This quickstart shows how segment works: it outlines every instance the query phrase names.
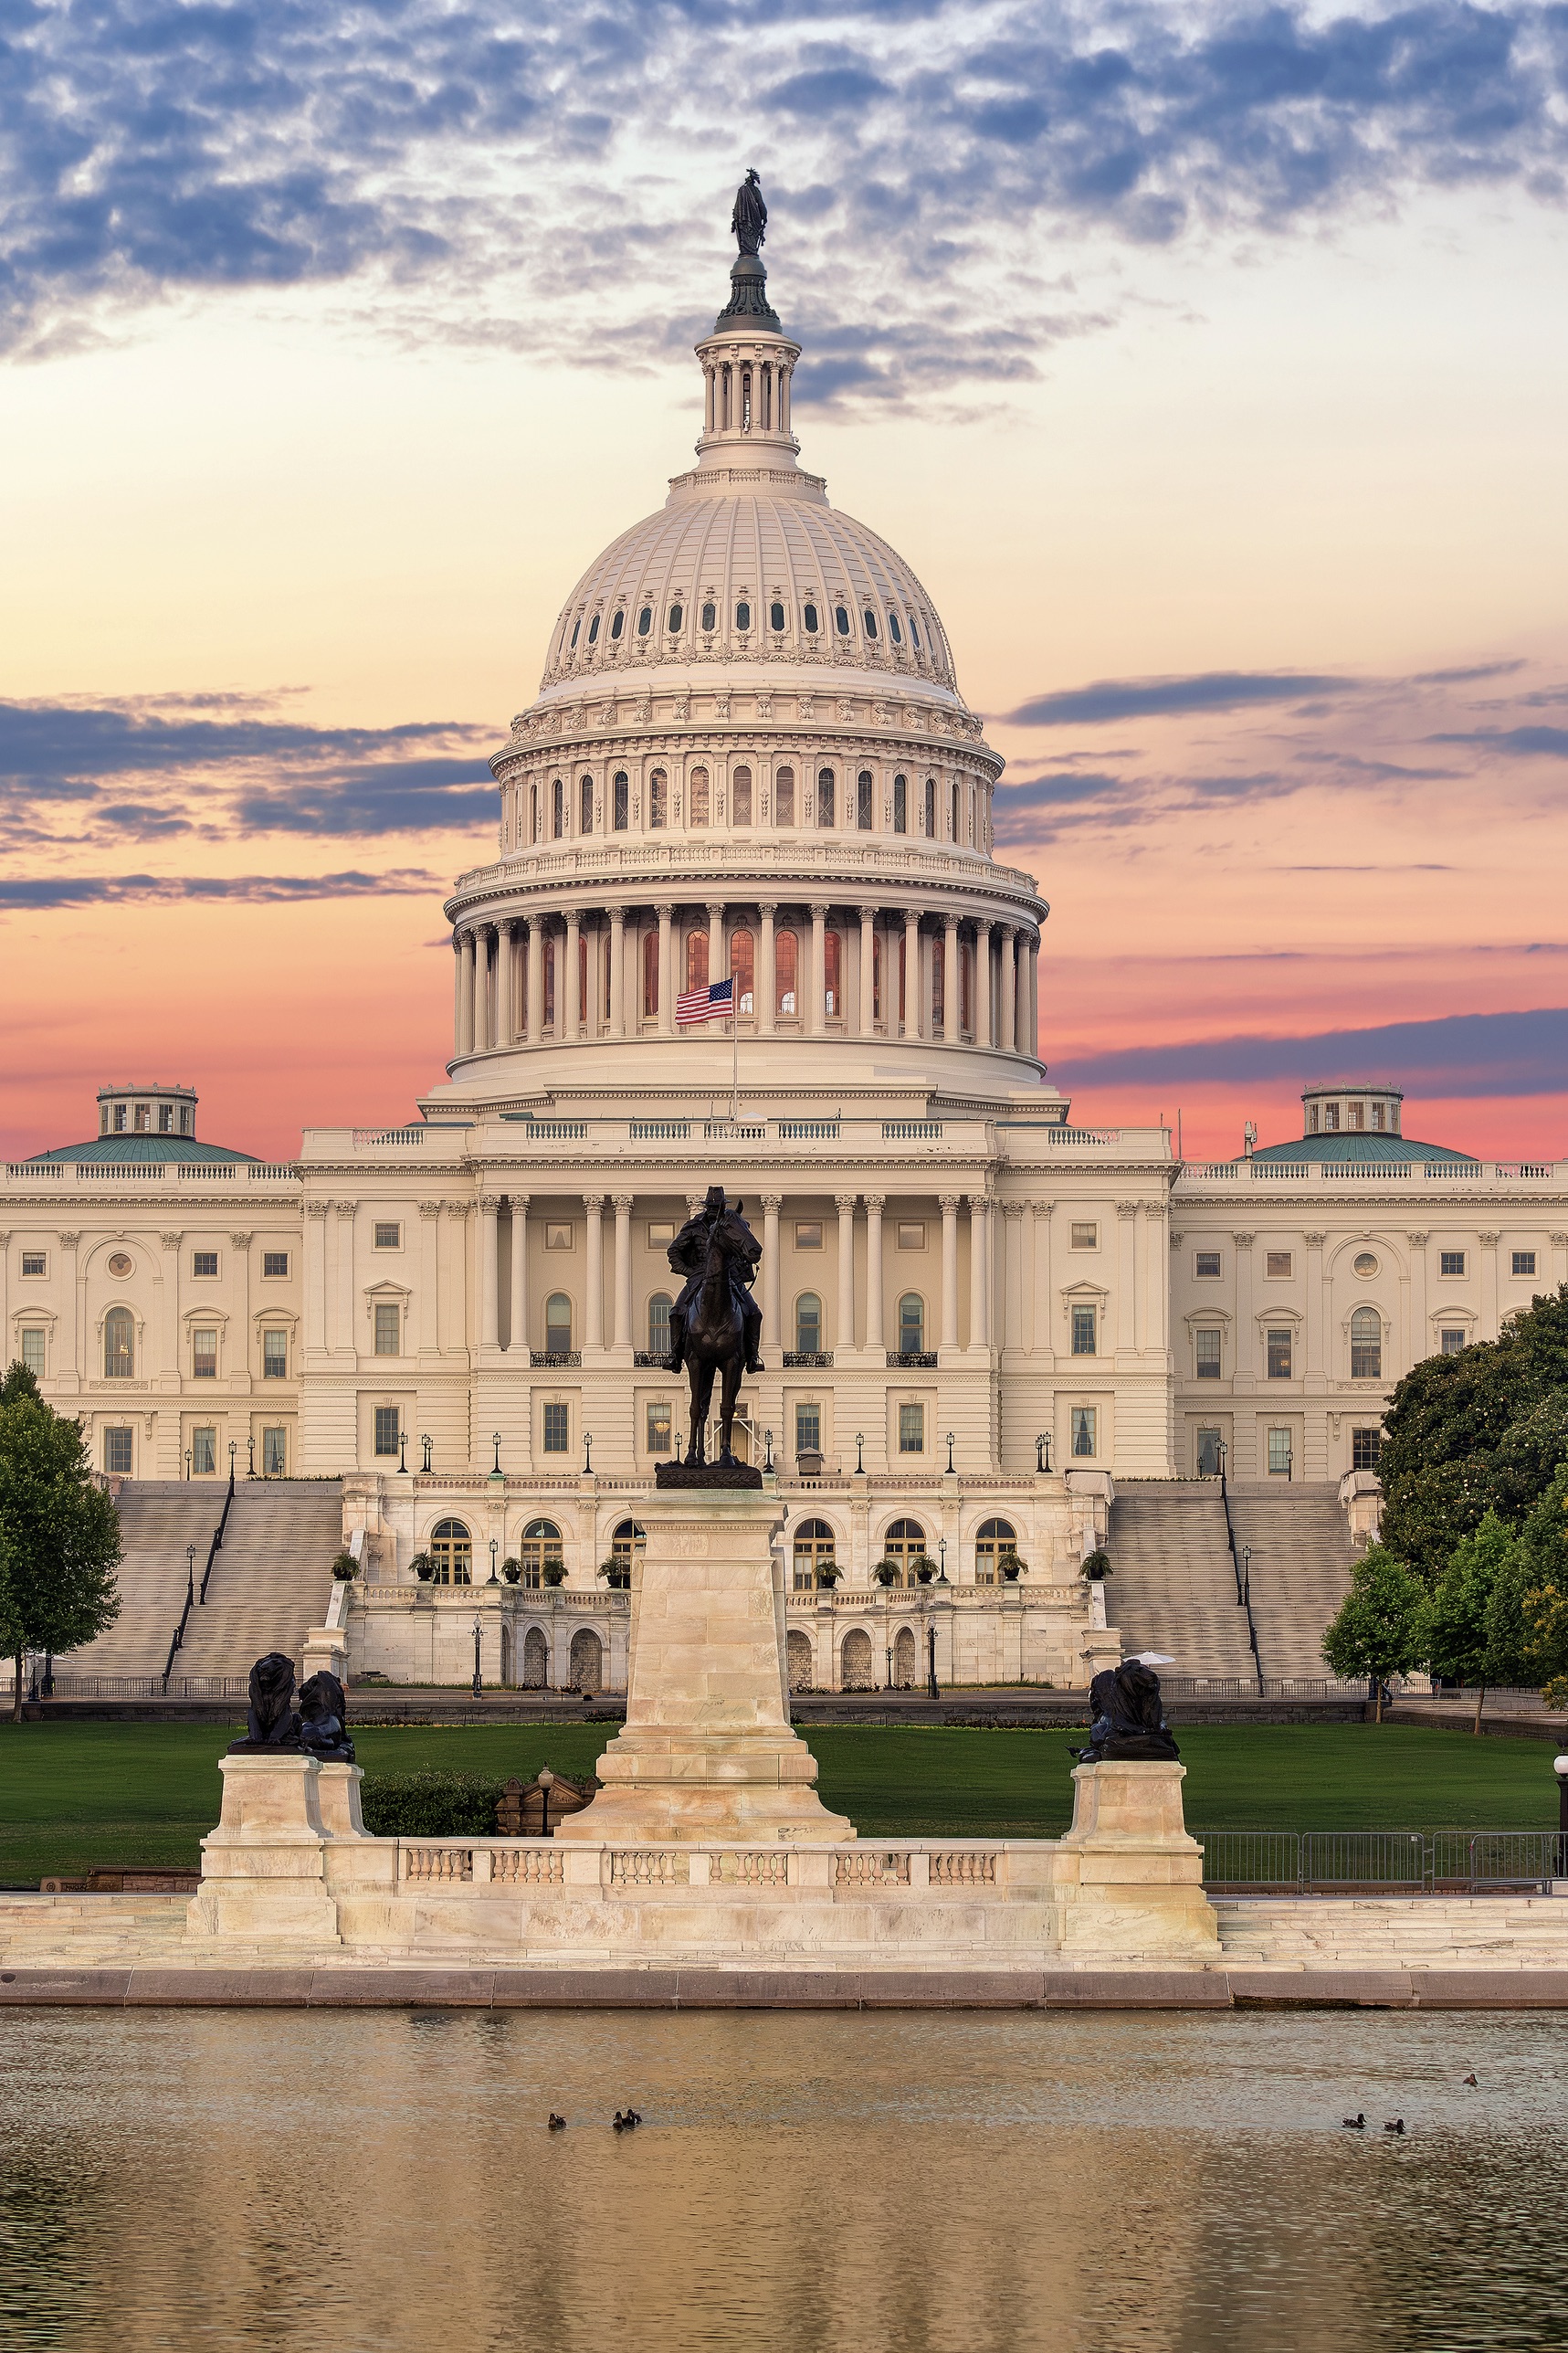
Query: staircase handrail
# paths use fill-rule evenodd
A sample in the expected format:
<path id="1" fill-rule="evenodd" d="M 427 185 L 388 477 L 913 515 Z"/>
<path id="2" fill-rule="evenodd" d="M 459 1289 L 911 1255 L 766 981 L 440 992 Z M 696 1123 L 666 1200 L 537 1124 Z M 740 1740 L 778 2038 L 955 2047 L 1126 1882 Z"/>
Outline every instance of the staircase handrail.
<path id="1" fill-rule="evenodd" d="M 1264 1679 L 1259 1649 L 1250 1599 L 1249 1574 L 1244 1577 L 1231 1514 L 1225 1455 L 1222 1451 L 1220 1461 L 1220 1488 L 1228 1545 L 1236 1583 L 1237 1606 L 1245 1611 L 1249 1643 L 1254 1662 L 1255 1678 L 1259 1694 L 1263 1692 Z"/>
<path id="2" fill-rule="evenodd" d="M 198 1603 L 205 1605 L 209 1582 L 216 1554 L 222 1547 L 227 1517 L 235 1497 L 235 1472 L 231 1460 L 231 1471 L 221 1514 L 211 1540 L 198 1595 Z"/>
<path id="3" fill-rule="evenodd" d="M 167 1695 L 168 1685 L 175 1656 L 183 1645 L 184 1632 L 195 1600 L 195 1581 L 188 1563 L 187 1590 L 180 1618 L 174 1632 L 163 1676 L 163 1694 Z"/>

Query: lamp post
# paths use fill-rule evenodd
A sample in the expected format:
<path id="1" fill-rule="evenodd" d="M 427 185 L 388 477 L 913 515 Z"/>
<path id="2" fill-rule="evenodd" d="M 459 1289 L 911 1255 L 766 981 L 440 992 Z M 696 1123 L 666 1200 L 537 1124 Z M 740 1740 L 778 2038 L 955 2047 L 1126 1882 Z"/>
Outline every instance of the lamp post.
<path id="1" fill-rule="evenodd" d="M 187 1599 L 186 1607 L 187 1612 L 194 1604 L 195 1596 L 194 1578 L 194 1564 L 196 1549 L 195 1544 L 187 1545 Z"/>
<path id="2" fill-rule="evenodd" d="M 228 1451 L 230 1458 L 230 1479 L 229 1482 L 231 1491 L 235 1482 L 236 1470 L 236 1462 L 237 1451 L 237 1441 L 230 1440 L 228 1444 Z"/>
<path id="3" fill-rule="evenodd" d="M 472 1629 L 474 1640 L 474 1667 L 471 1687 L 472 1694 L 477 1698 L 482 1695 L 481 1663 L 481 1645 L 482 1630 L 480 1622 L 477 1617 Z"/>
<path id="4" fill-rule="evenodd" d="M 856 1432 L 856 1441 L 858 1457 L 857 1465 L 857 1476 L 864 1476 L 863 1451 L 864 1440 L 863 1433 Z"/>
<path id="5" fill-rule="evenodd" d="M 432 1471 L 432 1451 L 433 1440 L 429 1435 L 422 1434 L 421 1440 L 423 1453 L 422 1472 L 427 1476 Z"/>
<path id="6" fill-rule="evenodd" d="M 1560 1754 L 1553 1758 L 1553 1769 L 1557 1778 L 1559 1793 L 1559 1825 L 1556 1877 L 1568 1877 L 1568 1754 Z"/>
<path id="7" fill-rule="evenodd" d="M 1051 1468 L 1049 1455 L 1051 1440 L 1049 1432 L 1043 1432 L 1037 1435 L 1036 1440 L 1037 1451 L 1037 1471 L 1040 1473 L 1048 1473 Z"/>
<path id="8" fill-rule="evenodd" d="M 191 1479 L 193 1456 L 191 1448 L 187 1448 L 184 1451 L 184 1477 L 187 1482 Z"/>
<path id="9" fill-rule="evenodd" d="M 936 1582 L 945 1586 L 949 1581 L 946 1575 L 945 1563 L 947 1548 L 947 1539 L 943 1536 L 939 1539 L 939 1574 Z"/>
<path id="10" fill-rule="evenodd" d="M 764 1430 L 765 1459 L 763 1468 L 765 1472 L 772 1474 L 774 1468 L 773 1454 L 773 1431 L 769 1428 Z"/>
<path id="11" fill-rule="evenodd" d="M 892 1688 L 892 1650 L 890 1641 L 885 1643 L 885 1689 L 890 1692 Z"/>
<path id="12" fill-rule="evenodd" d="M 946 1434 L 945 1441 L 947 1448 L 947 1472 L 951 1474 L 954 1472 L 953 1451 L 955 1440 L 955 1434 L 951 1431 Z"/>
<path id="13" fill-rule="evenodd" d="M 399 1475 L 407 1475 L 406 1453 L 407 1433 L 399 1426 L 399 1449 L 400 1452 L 399 1468 Z"/>
<path id="14" fill-rule="evenodd" d="M 247 1439 L 247 1478 L 252 1480 L 256 1477 L 255 1460 L 255 1439 L 253 1433 Z"/>
<path id="15" fill-rule="evenodd" d="M 549 1825 L 549 1793 L 554 1784 L 555 1778 L 548 1767 L 543 1765 L 536 1778 L 542 1799 L 541 1837 L 548 1837 L 552 1835 Z"/>
<path id="16" fill-rule="evenodd" d="M 497 1567 L 498 1540 L 493 1536 L 489 1540 L 491 1561 L 490 1574 L 487 1582 L 492 1586 L 498 1584 Z"/>
<path id="17" fill-rule="evenodd" d="M 1249 1545 L 1244 1544 L 1242 1547 L 1242 1593 L 1241 1598 L 1243 1606 L 1248 1606 L 1250 1599 L 1250 1561 L 1254 1548 Z"/>
<path id="18" fill-rule="evenodd" d="M 494 1449 L 494 1460 L 491 1476 L 501 1476 L 501 1467 L 500 1461 L 500 1433 L 497 1432 L 492 1434 L 492 1441 Z"/>
<path id="19" fill-rule="evenodd" d="M 591 1433 L 584 1431 L 583 1440 L 584 1448 L 584 1475 L 592 1475 L 591 1451 L 593 1440 Z"/>
<path id="20" fill-rule="evenodd" d="M 939 1697 L 936 1664 L 936 1629 L 933 1624 L 928 1630 L 928 1691 L 931 1698 L 935 1699 Z"/>

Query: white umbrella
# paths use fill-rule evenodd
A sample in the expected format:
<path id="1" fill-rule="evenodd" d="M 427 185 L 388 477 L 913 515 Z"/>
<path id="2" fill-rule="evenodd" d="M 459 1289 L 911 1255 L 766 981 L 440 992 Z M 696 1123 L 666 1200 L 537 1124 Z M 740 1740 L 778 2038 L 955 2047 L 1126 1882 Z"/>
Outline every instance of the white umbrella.
<path id="1" fill-rule="evenodd" d="M 1152 1651 L 1145 1651 L 1132 1656 L 1126 1663 L 1138 1662 L 1152 1667 L 1175 1662 L 1173 1654 L 1164 1654 Z"/>

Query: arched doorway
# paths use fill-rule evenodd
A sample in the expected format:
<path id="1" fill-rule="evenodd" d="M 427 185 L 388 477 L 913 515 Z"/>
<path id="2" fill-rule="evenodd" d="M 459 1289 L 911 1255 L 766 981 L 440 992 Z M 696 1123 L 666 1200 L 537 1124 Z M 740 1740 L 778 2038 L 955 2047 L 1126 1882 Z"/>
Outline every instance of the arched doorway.
<path id="1" fill-rule="evenodd" d="M 469 1529 L 460 1520 L 449 1518 L 437 1523 L 432 1532 L 428 1547 L 432 1562 L 432 1582 L 444 1585 L 465 1586 L 471 1584 L 471 1541 Z"/>
<path id="2" fill-rule="evenodd" d="M 549 1672 L 548 1644 L 543 1631 L 538 1626 L 528 1630 L 524 1640 L 522 1685 L 526 1689 L 543 1689 L 548 1687 Z"/>
<path id="3" fill-rule="evenodd" d="M 841 1644 L 840 1687 L 846 1691 L 868 1690 L 874 1688 L 872 1671 L 872 1648 L 869 1635 L 863 1630 L 856 1629 L 846 1634 Z"/>
<path id="4" fill-rule="evenodd" d="M 805 1692 L 813 1688 L 813 1650 L 809 1638 L 799 1630 L 791 1630 L 786 1635 L 786 1665 L 788 1688 L 792 1692 Z"/>
<path id="5" fill-rule="evenodd" d="M 975 1582 L 980 1585 L 997 1585 L 1001 1580 L 998 1561 L 1003 1555 L 1016 1554 L 1017 1542 L 1016 1528 L 1002 1518 L 992 1518 L 982 1524 L 975 1540 Z"/>
<path id="6" fill-rule="evenodd" d="M 573 1637 L 570 1648 L 570 1683 L 581 1693 L 597 1694 L 602 1689 L 603 1662 L 603 1646 L 598 1635 L 591 1630 L 580 1629 Z"/>
<path id="7" fill-rule="evenodd" d="M 890 1525 L 883 1542 L 883 1556 L 895 1563 L 900 1572 L 899 1581 L 902 1586 L 912 1587 L 918 1584 L 912 1563 L 926 1556 L 927 1549 L 924 1529 L 921 1523 L 911 1518 L 900 1518 Z"/>
<path id="8" fill-rule="evenodd" d="M 900 1688 L 911 1688 L 916 1677 L 917 1657 L 916 1637 L 912 1629 L 905 1625 L 898 1630 L 893 1646 L 893 1676 L 895 1686 Z"/>
<path id="9" fill-rule="evenodd" d="M 832 1527 L 824 1520 L 813 1518 L 796 1523 L 793 1541 L 793 1587 L 795 1591 L 811 1591 L 818 1588 L 820 1570 L 835 1564 L 835 1540 Z"/>

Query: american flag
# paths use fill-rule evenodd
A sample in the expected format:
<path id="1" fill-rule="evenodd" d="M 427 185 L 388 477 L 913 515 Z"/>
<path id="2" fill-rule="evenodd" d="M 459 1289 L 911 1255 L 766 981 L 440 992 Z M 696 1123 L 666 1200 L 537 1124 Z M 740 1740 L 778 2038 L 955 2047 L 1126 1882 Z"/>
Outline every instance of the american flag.
<path id="1" fill-rule="evenodd" d="M 683 993 L 678 997 L 676 1014 L 678 1027 L 700 1024 L 713 1018 L 728 1017 L 733 1010 L 733 976 Z"/>

